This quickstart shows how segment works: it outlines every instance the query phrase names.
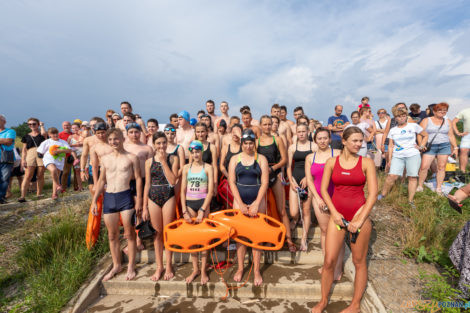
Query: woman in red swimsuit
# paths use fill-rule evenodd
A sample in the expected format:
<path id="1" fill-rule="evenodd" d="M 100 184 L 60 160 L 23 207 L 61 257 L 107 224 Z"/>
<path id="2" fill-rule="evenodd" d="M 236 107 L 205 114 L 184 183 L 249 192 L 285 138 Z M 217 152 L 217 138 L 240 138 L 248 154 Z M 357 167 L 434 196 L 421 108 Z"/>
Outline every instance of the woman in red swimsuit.
<path id="1" fill-rule="evenodd" d="M 312 309 L 312 313 L 321 313 L 328 304 L 328 296 L 334 279 L 333 275 L 338 255 L 343 244 L 346 230 L 353 234 L 360 230 L 355 243 L 351 243 L 352 258 L 356 271 L 354 284 L 355 288 L 353 298 L 350 305 L 343 312 L 360 312 L 360 302 L 367 283 L 367 268 L 366 259 L 370 235 L 372 227 L 369 215 L 376 201 L 378 189 L 376 172 L 373 160 L 366 158 L 357 155 L 364 139 L 362 131 L 357 127 L 352 126 L 346 129 L 343 133 L 342 141 L 344 148 L 340 155 L 329 159 L 326 163 L 322 179 L 321 192 L 323 199 L 330 211 L 331 215 L 327 229 L 325 255 L 321 283 L 321 301 Z M 334 183 L 334 192 L 332 198 L 328 192 L 330 180 Z M 363 189 L 366 182 L 368 186 L 368 199 L 365 198 Z M 347 227 L 343 222 L 343 218 L 348 222 Z M 342 227 L 339 231 L 337 226 Z"/>

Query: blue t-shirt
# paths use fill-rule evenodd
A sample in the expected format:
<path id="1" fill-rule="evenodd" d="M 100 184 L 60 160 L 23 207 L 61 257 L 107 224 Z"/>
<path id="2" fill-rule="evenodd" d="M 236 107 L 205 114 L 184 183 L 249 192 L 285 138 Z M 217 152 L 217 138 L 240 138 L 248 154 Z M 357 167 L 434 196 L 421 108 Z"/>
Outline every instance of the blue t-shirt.
<path id="1" fill-rule="evenodd" d="M 349 122 L 348 118 L 344 115 L 339 115 L 341 116 L 330 116 L 328 120 L 328 125 L 330 125 L 330 124 L 334 127 L 340 126 L 345 124 Z M 341 133 L 343 132 L 332 132 L 332 136 L 331 139 L 334 140 L 341 140 Z"/>
<path id="2" fill-rule="evenodd" d="M 5 139 L 12 139 L 13 141 L 11 145 L 1 145 L 0 154 L 1 156 L 1 150 L 10 151 L 12 151 L 14 148 L 16 133 L 13 129 L 5 128 L 4 130 L 0 132 L 0 138 Z"/>

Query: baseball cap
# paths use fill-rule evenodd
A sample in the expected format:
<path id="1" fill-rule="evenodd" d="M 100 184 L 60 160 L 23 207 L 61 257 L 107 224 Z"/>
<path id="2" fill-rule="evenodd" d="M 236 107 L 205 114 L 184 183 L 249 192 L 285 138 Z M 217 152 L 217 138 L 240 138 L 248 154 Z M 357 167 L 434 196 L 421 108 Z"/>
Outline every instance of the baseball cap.
<path id="1" fill-rule="evenodd" d="M 190 122 L 190 116 L 189 112 L 188 112 L 184 110 L 182 111 L 178 114 L 178 117 L 181 117 L 187 121 Z"/>
<path id="2" fill-rule="evenodd" d="M 87 121 L 83 121 L 81 124 L 81 126 L 84 126 L 89 127 L 89 122 Z"/>

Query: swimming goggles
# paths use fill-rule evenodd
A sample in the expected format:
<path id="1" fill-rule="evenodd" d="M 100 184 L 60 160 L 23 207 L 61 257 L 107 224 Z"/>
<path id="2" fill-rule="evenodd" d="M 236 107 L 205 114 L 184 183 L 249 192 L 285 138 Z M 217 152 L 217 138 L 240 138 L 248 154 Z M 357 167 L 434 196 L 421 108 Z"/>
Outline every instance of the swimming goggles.
<path id="1" fill-rule="evenodd" d="M 126 130 L 127 131 L 132 128 L 138 129 L 140 132 L 141 128 L 140 125 L 134 122 L 133 122 L 131 123 L 130 123 L 125 126 Z"/>
<path id="2" fill-rule="evenodd" d="M 198 150 L 202 151 L 203 150 L 203 146 L 202 142 L 196 140 L 191 142 L 189 147 L 188 150 L 190 151 L 194 150 Z"/>
<path id="3" fill-rule="evenodd" d="M 243 140 L 241 141 L 251 140 L 255 141 L 256 137 L 257 136 L 253 133 L 244 133 L 241 138 Z"/>
<path id="4" fill-rule="evenodd" d="M 165 127 L 164 130 L 165 131 L 175 132 L 176 131 L 174 127 Z"/>

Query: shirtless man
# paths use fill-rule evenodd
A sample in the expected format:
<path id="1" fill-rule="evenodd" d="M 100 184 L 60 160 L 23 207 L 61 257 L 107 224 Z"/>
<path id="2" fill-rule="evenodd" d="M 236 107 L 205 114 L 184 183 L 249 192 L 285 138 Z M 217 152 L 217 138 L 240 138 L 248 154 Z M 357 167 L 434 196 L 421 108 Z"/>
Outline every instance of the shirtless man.
<path id="1" fill-rule="evenodd" d="M 190 125 L 190 115 L 188 111 L 183 111 L 178 114 L 178 121 L 179 127 L 176 133 L 176 142 L 181 145 L 184 149 L 185 159 L 185 164 L 189 163 L 189 146 L 194 136 L 194 129 Z"/>
<path id="2" fill-rule="evenodd" d="M 292 121 L 287 119 L 287 107 L 285 105 L 281 105 L 280 108 L 280 113 L 279 117 L 281 120 L 281 124 L 282 122 L 286 122 L 290 125 L 292 125 L 296 124 Z"/>
<path id="3" fill-rule="evenodd" d="M 94 128 L 93 129 L 94 135 L 84 139 L 80 165 L 80 174 L 82 181 L 87 180 L 89 190 L 93 195 L 94 191 L 94 187 L 98 182 L 100 170 L 100 157 L 101 157 L 112 152 L 112 150 L 107 143 L 107 136 L 106 138 L 107 127 L 105 121 L 98 117 L 96 117 L 91 120 L 90 125 L 93 121 Z M 89 162 L 89 168 L 85 167 Z M 90 156 L 90 162 L 87 161 Z"/>
<path id="4" fill-rule="evenodd" d="M 124 114 L 122 121 L 123 129 L 120 128 L 123 132 L 124 137 L 126 141 L 128 140 L 126 126 L 131 123 L 136 123 L 141 127 L 140 140 L 143 143 L 147 143 L 146 135 L 145 134 L 142 127 L 139 123 L 137 123 L 135 115 L 129 112 L 128 112 Z"/>
<path id="5" fill-rule="evenodd" d="M 132 114 L 133 110 L 132 105 L 128 102 L 126 101 L 122 101 L 120 105 L 121 110 L 123 118 L 126 113 L 130 113 Z M 133 114 L 134 117 L 134 122 L 135 122 L 140 125 L 142 129 L 142 133 L 145 135 L 147 134 L 147 130 L 143 121 L 140 117 L 136 118 Z M 121 119 L 116 123 L 115 127 L 121 129 L 123 132 L 124 136 L 126 136 L 126 132 L 125 128 L 124 119 Z"/>
<path id="6" fill-rule="evenodd" d="M 257 138 L 259 138 L 261 134 L 259 127 L 252 124 L 252 115 L 250 111 L 251 110 L 246 110 L 242 112 L 242 116 L 243 130 L 247 129 L 251 129 L 255 134 Z"/>
<path id="7" fill-rule="evenodd" d="M 215 104 L 213 100 L 207 100 L 206 103 L 206 108 L 207 114 L 211 116 L 211 123 L 212 129 L 216 130 L 214 124 L 218 117 L 217 116 L 214 112 L 215 110 Z"/>
<path id="8" fill-rule="evenodd" d="M 304 115 L 304 111 L 302 107 L 300 106 L 299 106 L 294 109 L 294 116 L 295 122 L 292 126 L 291 124 L 291 130 L 292 134 L 296 134 L 296 130 L 297 120 L 298 118 Z"/>
<path id="9" fill-rule="evenodd" d="M 215 126 L 214 130 L 217 134 L 218 132 L 218 126 L 221 120 L 225 120 L 227 126 L 230 120 L 230 116 L 228 114 L 229 107 L 228 102 L 224 101 L 223 100 L 220 104 L 221 117 L 220 115 L 215 122 Z"/>
<path id="10" fill-rule="evenodd" d="M 103 209 L 104 221 L 108 231 L 108 235 L 113 263 L 113 268 L 102 280 L 107 281 L 122 270 L 121 263 L 121 256 L 119 234 L 119 225 L 120 215 L 124 228 L 124 236 L 128 242 L 128 256 L 129 260 L 127 270 L 126 280 L 131 280 L 136 276 L 135 267 L 136 245 L 136 235 L 133 220 L 134 211 L 141 215 L 142 207 L 142 183 L 139 160 L 136 156 L 125 151 L 123 147 L 124 138 L 122 132 L 118 129 L 114 128 L 107 131 L 108 145 L 112 148 L 113 152 L 102 157 L 101 160 L 101 173 L 92 202 L 92 211 L 95 216 L 98 214 L 97 209 L 97 203 L 99 195 L 104 191 L 106 183 L 106 191 L 104 192 Z M 137 201 L 134 206 L 134 202 L 129 185 L 133 176 L 136 180 L 137 192 Z"/>
<path id="11" fill-rule="evenodd" d="M 292 143 L 292 134 L 290 125 L 286 122 L 281 120 L 280 115 L 281 110 L 279 104 L 273 104 L 273 105 L 271 109 L 271 115 L 273 116 L 277 116 L 280 120 L 278 131 L 279 136 L 286 139 L 288 145 L 286 146 L 289 147 Z"/>
<path id="12" fill-rule="evenodd" d="M 249 106 L 245 105 L 240 108 L 240 113 L 243 114 L 243 112 L 247 110 L 251 112 L 251 110 Z M 251 123 L 251 125 L 255 126 L 259 126 L 259 121 L 255 119 L 252 118 Z"/>

